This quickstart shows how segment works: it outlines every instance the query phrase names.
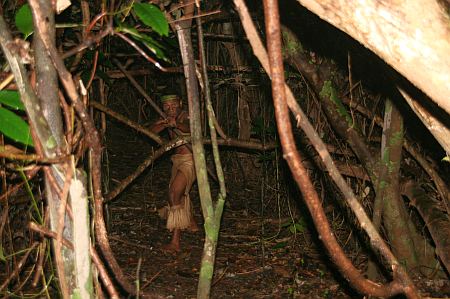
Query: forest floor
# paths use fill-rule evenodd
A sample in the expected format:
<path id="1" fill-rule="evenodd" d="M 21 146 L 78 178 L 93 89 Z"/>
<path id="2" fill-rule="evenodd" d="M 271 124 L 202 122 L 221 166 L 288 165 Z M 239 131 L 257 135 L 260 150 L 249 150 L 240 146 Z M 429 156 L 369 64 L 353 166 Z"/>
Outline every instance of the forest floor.
<path id="1" fill-rule="evenodd" d="M 321 253 L 314 249 L 309 237 L 302 233 L 293 234 L 287 227 L 280 227 L 285 220 L 277 216 L 276 207 L 268 208 L 263 220 L 260 216 L 260 174 L 253 177 L 248 177 L 245 188 L 234 181 L 228 188 L 229 193 L 222 220 L 211 294 L 213 298 L 355 298 L 344 291 L 320 259 Z M 130 281 L 134 281 L 139 271 L 140 285 L 145 292 L 159 294 L 168 298 L 195 298 L 204 239 L 203 231 L 195 233 L 183 232 L 181 241 L 182 251 L 177 255 L 166 254 L 160 247 L 170 241 L 170 234 L 165 227 L 165 221 L 159 217 L 157 209 L 167 205 L 167 195 L 171 164 L 170 153 L 166 154 L 145 172 L 109 205 L 109 231 L 111 246 L 120 264 L 129 276 Z M 150 145 L 141 136 L 127 135 L 124 129 L 114 128 L 114 138 L 109 137 L 108 152 L 110 179 L 114 185 L 136 169 L 135 168 L 150 152 Z M 202 229 L 203 220 L 201 214 L 197 185 L 195 183 L 190 194 L 194 207 L 196 220 Z M 217 185 L 212 181 L 211 187 L 216 195 Z M 264 224 L 264 242 L 262 230 Z"/>
<path id="2" fill-rule="evenodd" d="M 223 216 L 219 240 L 211 294 L 211 298 L 363 298 L 349 288 L 336 269 L 327 260 L 325 250 L 308 232 L 301 229 L 295 234 L 283 225 L 286 220 L 286 215 L 278 215 L 275 201 L 267 204 L 264 217 L 260 217 L 261 205 L 260 197 L 261 189 L 260 175 L 254 175 L 249 177 L 244 186 L 235 181 L 228 185 L 229 192 Z M 166 254 L 160 247 L 170 241 L 170 234 L 165 228 L 165 221 L 159 217 L 157 210 L 167 204 L 167 192 L 171 165 L 168 152 L 147 170 L 109 205 L 109 218 L 108 223 L 111 246 L 119 263 L 131 281 L 135 281 L 138 274 L 141 290 L 150 294 L 157 294 L 167 298 L 196 298 L 197 285 L 204 238 L 202 230 L 196 233 L 183 233 L 181 241 L 182 251 L 177 255 Z M 150 153 L 150 144 L 141 136 L 134 136 L 127 129 L 120 127 L 108 130 L 114 134 L 109 136 L 107 148 L 109 164 L 109 179 L 113 186 L 134 171 L 135 167 Z M 191 190 L 191 197 L 195 210 L 195 218 L 201 229 L 203 224 L 196 183 Z M 217 192 L 216 184 L 212 183 L 213 193 Z"/>

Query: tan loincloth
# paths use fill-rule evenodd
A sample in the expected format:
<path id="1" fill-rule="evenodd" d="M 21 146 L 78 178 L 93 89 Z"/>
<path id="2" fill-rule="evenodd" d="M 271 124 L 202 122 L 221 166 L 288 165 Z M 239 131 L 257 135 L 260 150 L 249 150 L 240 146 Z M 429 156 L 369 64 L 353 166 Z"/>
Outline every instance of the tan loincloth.
<path id="1" fill-rule="evenodd" d="M 187 182 L 184 194 L 184 202 L 175 206 L 168 206 L 158 211 L 163 218 L 167 217 L 167 222 L 166 227 L 171 231 L 174 229 L 186 229 L 190 227 L 193 216 L 193 212 L 189 194 L 191 188 L 196 179 L 195 168 L 192 154 L 174 154 L 171 158 L 173 164 L 172 166 L 171 177 L 169 185 L 169 188 L 178 172 L 181 172 L 185 177 Z"/>

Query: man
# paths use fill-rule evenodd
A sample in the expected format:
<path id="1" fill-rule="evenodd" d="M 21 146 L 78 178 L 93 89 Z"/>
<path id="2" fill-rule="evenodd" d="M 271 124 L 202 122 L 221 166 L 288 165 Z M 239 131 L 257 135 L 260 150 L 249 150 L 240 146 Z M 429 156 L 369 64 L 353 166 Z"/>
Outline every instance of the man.
<path id="1" fill-rule="evenodd" d="M 171 177 L 169 185 L 169 204 L 164 213 L 167 218 L 167 229 L 172 232 L 172 239 L 170 243 L 164 246 L 165 250 L 171 252 L 180 252 L 180 242 L 181 230 L 199 231 L 193 216 L 191 202 L 189 196 L 190 189 L 196 178 L 193 158 L 191 150 L 186 144 L 176 148 L 174 153 L 171 158 L 173 164 L 172 166 Z M 166 129 L 167 129 L 171 140 L 179 135 L 190 135 L 189 118 L 187 112 L 181 109 L 181 99 L 176 95 L 166 95 L 161 98 L 162 107 L 167 116 L 167 119 L 160 119 L 152 125 L 151 130 L 157 134 Z"/>

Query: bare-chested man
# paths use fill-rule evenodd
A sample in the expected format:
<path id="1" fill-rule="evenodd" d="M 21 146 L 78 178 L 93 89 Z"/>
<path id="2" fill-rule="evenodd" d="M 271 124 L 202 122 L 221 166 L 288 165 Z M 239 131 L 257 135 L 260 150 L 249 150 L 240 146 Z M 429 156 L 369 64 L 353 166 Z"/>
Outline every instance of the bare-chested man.
<path id="1" fill-rule="evenodd" d="M 193 216 L 192 208 L 189 196 L 190 189 L 196 178 L 193 158 L 191 150 L 186 144 L 176 148 L 174 153 L 171 158 L 173 164 L 172 169 L 169 187 L 169 206 L 167 209 L 167 223 L 166 227 L 172 232 L 172 239 L 170 243 L 164 246 L 165 250 L 171 252 L 180 252 L 180 238 L 181 230 L 187 229 L 193 231 L 199 231 Z M 190 135 L 189 118 L 187 112 L 181 109 L 181 99 L 176 95 L 166 95 L 161 98 L 162 107 L 167 116 L 167 119 L 160 119 L 152 125 L 151 130 L 158 134 L 166 128 L 171 139 L 176 137 L 180 134 L 185 135 Z"/>

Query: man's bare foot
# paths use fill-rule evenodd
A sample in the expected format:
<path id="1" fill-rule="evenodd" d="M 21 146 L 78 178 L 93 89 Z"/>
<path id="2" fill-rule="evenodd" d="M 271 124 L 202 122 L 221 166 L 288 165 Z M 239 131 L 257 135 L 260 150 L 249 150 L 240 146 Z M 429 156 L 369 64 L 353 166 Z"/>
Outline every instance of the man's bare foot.
<path id="1" fill-rule="evenodd" d="M 164 251 L 171 254 L 176 254 L 180 252 L 181 250 L 180 245 L 172 242 L 168 244 L 162 246 L 163 251 Z"/>

